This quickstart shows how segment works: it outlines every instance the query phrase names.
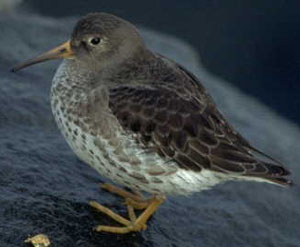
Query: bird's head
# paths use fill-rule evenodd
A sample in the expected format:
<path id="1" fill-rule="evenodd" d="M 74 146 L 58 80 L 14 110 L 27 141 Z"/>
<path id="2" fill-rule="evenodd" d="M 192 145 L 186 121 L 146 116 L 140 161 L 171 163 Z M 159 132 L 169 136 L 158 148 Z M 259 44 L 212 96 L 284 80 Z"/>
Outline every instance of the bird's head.
<path id="1" fill-rule="evenodd" d="M 12 71 L 17 71 L 34 64 L 54 59 L 73 59 L 78 62 L 94 68 L 96 67 L 100 69 L 108 64 L 123 60 L 129 57 L 139 48 L 144 46 L 142 39 L 134 26 L 128 22 L 120 18 L 110 14 L 102 13 L 91 13 L 79 20 L 73 30 L 70 40 L 55 48 L 38 56 L 28 60 L 14 67 Z"/>

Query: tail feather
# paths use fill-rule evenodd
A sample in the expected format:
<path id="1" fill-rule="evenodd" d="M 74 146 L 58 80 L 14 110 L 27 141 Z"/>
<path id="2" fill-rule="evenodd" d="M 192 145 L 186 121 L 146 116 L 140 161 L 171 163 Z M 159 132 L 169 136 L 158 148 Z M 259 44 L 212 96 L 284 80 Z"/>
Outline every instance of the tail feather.
<path id="1" fill-rule="evenodd" d="M 285 167 L 269 163 L 264 163 L 267 168 L 268 168 L 269 172 L 267 176 L 267 179 L 273 182 L 283 185 L 291 185 L 293 184 L 292 180 L 287 179 L 286 176 L 290 175 L 290 171 L 285 168 Z"/>
<path id="2" fill-rule="evenodd" d="M 257 157 L 260 164 L 261 164 L 267 169 L 267 173 L 259 175 L 259 177 L 263 178 L 270 181 L 270 182 L 282 185 L 293 185 L 293 181 L 285 177 L 291 175 L 290 171 L 286 168 L 284 166 L 280 161 L 255 148 L 254 147 L 249 145 L 248 147 L 251 151 L 257 155 L 259 155 L 262 157 Z M 257 176 L 257 174 L 252 174 L 253 176 Z M 266 158 L 264 159 L 261 158 Z"/>
<path id="3" fill-rule="evenodd" d="M 267 167 L 269 171 L 269 175 L 274 176 L 287 176 L 291 174 L 289 170 L 284 167 L 280 165 L 276 165 L 272 163 L 270 163 L 264 162 L 263 164 Z"/>
<path id="4" fill-rule="evenodd" d="M 262 164 L 266 167 L 267 171 L 267 173 L 258 175 L 259 174 L 249 174 L 246 176 L 253 176 L 260 177 L 264 179 L 269 180 L 270 182 L 282 185 L 293 185 L 293 181 L 285 177 L 290 175 L 290 171 L 284 167 L 280 165 L 274 164 L 275 163 L 262 162 Z"/>
<path id="5" fill-rule="evenodd" d="M 272 178 L 268 178 L 266 179 L 272 182 L 280 185 L 291 186 L 293 185 L 293 181 L 283 177 L 276 177 Z"/>

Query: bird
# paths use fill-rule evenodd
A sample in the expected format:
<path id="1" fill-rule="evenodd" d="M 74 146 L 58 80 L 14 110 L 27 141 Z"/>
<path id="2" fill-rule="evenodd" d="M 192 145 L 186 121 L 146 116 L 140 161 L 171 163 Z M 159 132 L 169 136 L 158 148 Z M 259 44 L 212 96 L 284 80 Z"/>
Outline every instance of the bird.
<path id="1" fill-rule="evenodd" d="M 129 22 L 113 14 L 101 13 L 90 13 L 78 20 L 68 41 L 51 50 L 17 65 L 11 69 L 15 72 L 31 65 L 53 59 L 63 59 L 53 78 L 50 97 L 52 111 L 57 125 L 70 147 L 79 158 L 99 172 L 102 176 L 111 180 L 113 184 L 103 184 L 101 187 L 124 198 L 128 211 L 128 218 L 124 217 L 95 201 L 90 202 L 91 206 L 115 220 L 121 226 L 99 225 L 95 227 L 95 231 L 122 234 L 146 230 L 149 219 L 166 199 L 170 195 L 188 195 L 210 189 L 217 184 L 227 181 L 248 181 L 265 182 L 285 186 L 293 185 L 288 176 L 290 172 L 280 162 L 251 145 L 225 118 L 210 95 L 197 77 L 180 64 L 162 55 L 150 50 L 146 45 L 137 28 Z M 151 197 L 145 197 L 144 193 L 150 193 Z M 136 210 L 143 211 L 137 216 Z"/>

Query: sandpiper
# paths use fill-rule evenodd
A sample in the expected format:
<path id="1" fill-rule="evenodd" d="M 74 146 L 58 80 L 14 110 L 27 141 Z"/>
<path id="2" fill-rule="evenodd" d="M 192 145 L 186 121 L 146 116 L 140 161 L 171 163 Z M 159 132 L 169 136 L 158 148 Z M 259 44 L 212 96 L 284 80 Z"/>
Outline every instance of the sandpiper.
<path id="1" fill-rule="evenodd" d="M 213 100 L 199 81 L 193 74 L 177 63 L 148 49 L 134 25 L 114 15 L 103 13 L 91 13 L 79 20 L 74 29 L 70 40 L 54 49 L 14 67 L 14 72 L 30 65 L 52 59 L 64 58 L 56 73 L 52 82 L 51 97 L 52 111 L 58 126 L 70 146 L 79 158 L 94 168 L 102 175 L 123 186 L 130 188 L 132 193 L 105 183 L 104 188 L 125 198 L 128 208 L 129 220 L 123 217 L 94 201 L 90 204 L 123 225 L 119 227 L 107 226 L 98 226 L 96 230 L 117 233 L 125 233 L 144 230 L 148 219 L 164 201 L 167 195 L 186 195 L 208 189 L 221 182 L 232 180 L 250 180 L 285 185 L 293 184 L 286 177 L 290 173 L 279 162 L 250 145 L 226 120 L 217 108 Z M 154 196 L 149 199 L 145 199 L 140 192 L 148 192 Z M 134 209 L 145 209 L 137 218 Z"/>

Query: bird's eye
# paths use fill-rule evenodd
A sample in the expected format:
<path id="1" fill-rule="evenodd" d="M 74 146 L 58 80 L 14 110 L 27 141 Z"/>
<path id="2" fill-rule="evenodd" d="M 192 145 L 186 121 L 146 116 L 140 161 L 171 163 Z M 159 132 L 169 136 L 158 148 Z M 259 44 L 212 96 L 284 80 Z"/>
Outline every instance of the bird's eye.
<path id="1" fill-rule="evenodd" d="M 93 45 L 94 46 L 98 45 L 100 43 L 101 39 L 98 37 L 94 37 L 89 39 L 89 43 Z"/>

